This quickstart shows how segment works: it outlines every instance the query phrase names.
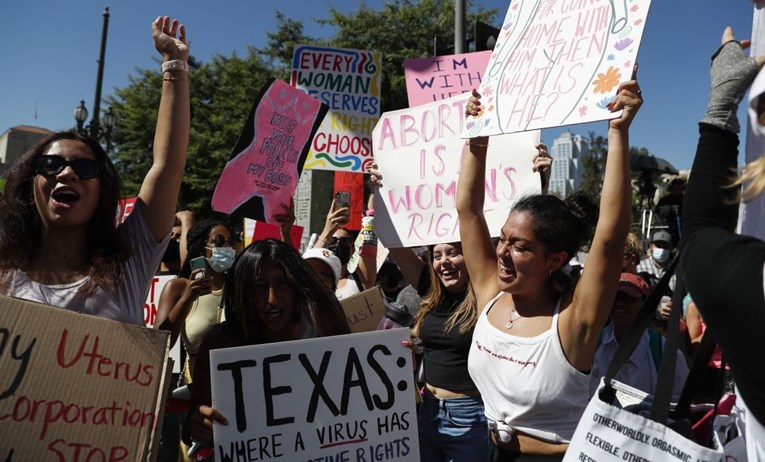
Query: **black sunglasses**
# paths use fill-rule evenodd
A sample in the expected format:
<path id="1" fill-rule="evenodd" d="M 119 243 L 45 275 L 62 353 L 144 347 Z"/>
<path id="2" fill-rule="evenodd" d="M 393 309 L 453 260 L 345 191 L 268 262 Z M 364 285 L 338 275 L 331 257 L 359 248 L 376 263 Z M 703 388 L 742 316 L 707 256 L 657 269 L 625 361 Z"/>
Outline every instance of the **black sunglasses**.
<path id="1" fill-rule="evenodd" d="M 207 241 L 210 242 L 217 247 L 228 246 L 233 246 L 239 242 L 232 235 L 231 239 L 226 239 L 222 234 L 217 234 L 211 239 Z"/>
<path id="2" fill-rule="evenodd" d="M 87 158 L 80 158 L 70 161 L 65 159 L 61 156 L 57 155 L 43 155 L 34 158 L 34 165 L 36 173 L 47 176 L 55 176 L 62 172 L 67 166 L 71 166 L 77 175 L 82 179 L 90 179 L 99 175 L 101 171 L 101 164 L 95 160 Z"/>

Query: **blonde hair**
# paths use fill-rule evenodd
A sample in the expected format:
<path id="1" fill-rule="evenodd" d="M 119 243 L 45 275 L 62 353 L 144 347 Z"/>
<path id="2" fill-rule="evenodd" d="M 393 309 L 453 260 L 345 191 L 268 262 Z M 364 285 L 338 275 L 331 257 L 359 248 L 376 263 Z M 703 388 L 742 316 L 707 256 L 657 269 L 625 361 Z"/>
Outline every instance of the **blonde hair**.
<path id="1" fill-rule="evenodd" d="M 443 297 L 445 289 L 432 266 L 433 257 L 431 246 L 429 254 L 428 272 L 430 279 L 430 288 L 428 292 L 422 300 L 421 307 L 414 320 L 411 331 L 413 336 L 419 338 L 420 331 L 424 318 L 438 306 Z M 463 334 L 475 326 L 478 318 L 477 301 L 472 288 L 472 284 L 468 281 L 465 298 L 448 318 L 444 328 L 444 332 L 451 331 L 455 326 L 459 326 L 459 332 Z"/>
<path id="2" fill-rule="evenodd" d="M 731 186 L 736 187 L 742 186 L 746 183 L 739 197 L 746 202 L 750 202 L 756 199 L 765 189 L 765 155 L 756 160 L 747 164 L 737 179 L 735 179 Z"/>
<path id="3" fill-rule="evenodd" d="M 625 246 L 625 254 L 635 254 L 638 258 L 642 258 L 643 254 L 642 247 L 642 243 L 639 237 L 633 232 L 629 232 L 626 239 Z"/>

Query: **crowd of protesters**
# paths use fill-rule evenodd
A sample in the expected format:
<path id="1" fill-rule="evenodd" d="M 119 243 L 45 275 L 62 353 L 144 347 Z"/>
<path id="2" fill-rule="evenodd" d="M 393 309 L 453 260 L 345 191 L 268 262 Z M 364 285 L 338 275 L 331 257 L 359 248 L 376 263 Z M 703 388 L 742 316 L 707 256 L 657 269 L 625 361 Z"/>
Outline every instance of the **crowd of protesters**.
<path id="1" fill-rule="evenodd" d="M 370 232 L 356 245 L 356 234 L 344 227 L 351 220 L 363 220 L 332 204 L 314 246 L 299 254 L 288 236 L 295 214 L 287 204 L 279 221 L 282 239 L 256 240 L 242 250 L 238 233 L 226 218 L 194 222 L 191 211 L 175 212 L 191 129 L 186 28 L 176 20 L 161 16 L 151 25 L 155 45 L 162 58 L 162 91 L 153 143 L 153 162 L 138 193 L 135 210 L 122 225 L 113 219 L 121 193 L 118 173 L 101 146 L 91 138 L 68 132 L 53 134 L 29 150 L 9 172 L 0 208 L 0 293 L 132 324 L 143 324 L 143 303 L 154 273 L 178 274 L 161 293 L 155 327 L 169 331 L 173 344 L 180 336 L 186 358 L 179 386 L 189 387 L 190 410 L 181 423 L 182 437 L 164 439 L 163 445 L 184 448 L 163 456 L 166 461 L 184 457 L 192 446 L 211 443 L 213 424 L 226 425 L 229 420 L 211 405 L 210 350 L 345 334 L 351 331 L 339 301 L 379 284 L 390 302 L 401 301 L 413 316 L 409 346 L 420 354 L 418 380 L 422 384 L 418 418 L 419 448 L 422 461 L 561 460 L 587 403 L 642 303 L 680 253 L 681 265 L 655 310 L 655 318 L 617 379 L 649 394 L 655 386 L 674 296 L 687 298 L 680 328 L 687 341 L 680 352 L 666 352 L 676 360 L 674 399 L 678 397 L 701 337 L 711 335 L 719 344 L 704 380 L 712 385 L 722 373 L 741 399 L 751 454 L 765 457 L 765 372 L 756 366 L 759 334 L 765 323 L 763 284 L 764 242 L 734 234 L 739 199 L 755 199 L 765 188 L 765 160 L 749 164 L 737 181 L 730 176 L 737 165 L 738 132 L 737 105 L 757 75 L 765 57 L 749 58 L 728 28 L 711 63 L 712 84 L 691 178 L 671 182 L 671 194 L 658 205 L 672 209 L 665 223 L 646 236 L 631 234 L 632 190 L 629 168 L 629 130 L 644 100 L 636 77 L 621 83 L 608 109 L 617 115 L 608 122 L 608 155 L 599 205 L 578 193 L 562 199 L 544 192 L 518 200 L 500 230 L 490 229 L 483 214 L 486 156 L 491 137 L 474 137 L 465 143 L 456 198 L 461 240 L 419 249 L 395 248 L 377 272 L 377 243 Z M 549 181 L 551 161 L 545 145 L 538 145 L 539 154 L 528 168 Z M 751 105 L 756 137 L 765 134 L 765 107 L 754 94 Z M 474 90 L 466 107 L 466 116 L 482 113 L 481 96 Z M 372 190 L 382 185 L 383 177 L 373 164 L 369 171 Z M 587 257 L 581 272 L 572 270 L 573 259 L 586 247 Z M 703 401 L 718 400 L 714 386 L 704 388 Z M 525 361 L 500 362 L 492 351 Z M 681 277 L 688 293 L 676 293 Z M 349 264 L 358 250 L 355 269 Z"/>

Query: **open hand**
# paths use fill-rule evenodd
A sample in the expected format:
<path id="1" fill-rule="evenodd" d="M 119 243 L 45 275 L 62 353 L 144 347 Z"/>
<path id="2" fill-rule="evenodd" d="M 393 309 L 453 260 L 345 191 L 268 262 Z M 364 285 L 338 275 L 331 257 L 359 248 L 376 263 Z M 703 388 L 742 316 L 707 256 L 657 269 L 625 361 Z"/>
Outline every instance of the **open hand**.
<path id="1" fill-rule="evenodd" d="M 179 60 L 188 61 L 189 50 L 186 41 L 186 33 L 185 26 L 176 19 L 171 20 L 168 16 L 163 17 L 159 16 L 152 24 L 152 31 L 155 47 L 161 54 L 164 61 L 175 60 Z"/>

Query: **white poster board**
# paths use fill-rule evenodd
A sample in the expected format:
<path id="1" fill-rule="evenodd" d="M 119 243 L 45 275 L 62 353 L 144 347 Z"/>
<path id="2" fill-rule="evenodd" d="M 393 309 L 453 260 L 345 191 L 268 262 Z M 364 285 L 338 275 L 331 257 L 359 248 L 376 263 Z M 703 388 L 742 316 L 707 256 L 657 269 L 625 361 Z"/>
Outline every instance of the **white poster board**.
<path id="1" fill-rule="evenodd" d="M 329 110 L 312 140 L 304 168 L 362 173 L 371 161 L 371 133 L 380 113 L 382 64 L 381 52 L 306 45 L 297 45 L 294 50 L 292 70 L 290 83 L 328 106 Z"/>
<path id="2" fill-rule="evenodd" d="M 451 98 L 407 109 L 384 113 L 373 133 L 375 160 L 383 177 L 383 185 L 375 196 L 375 228 L 379 239 L 388 248 L 417 246 L 460 241 L 455 203 L 457 183 L 464 141 L 459 137 L 465 123 L 464 110 L 467 95 L 459 95 Z M 486 176 L 485 214 L 492 235 L 497 235 L 513 204 L 524 195 L 540 193 L 541 189 L 540 175 L 532 172 L 533 158 L 537 153 L 535 146 L 540 143 L 540 131 L 531 131 L 517 134 L 492 136 L 489 141 Z"/>
<path id="3" fill-rule="evenodd" d="M 144 322 L 147 327 L 153 327 L 155 322 L 160 296 L 166 284 L 177 276 L 172 275 L 154 275 L 144 307 Z M 177 374 L 181 372 L 182 365 L 181 356 L 182 341 L 176 341 L 175 345 L 171 345 L 170 354 L 170 358 L 173 360 L 172 373 Z"/>
<path id="4" fill-rule="evenodd" d="M 567 0 L 513 0 L 509 8 L 479 91 L 482 95 L 485 111 L 466 126 L 464 137 L 508 133 L 611 119 L 619 114 L 609 112 L 606 106 L 615 95 L 620 82 L 631 79 L 651 0 L 614 1 L 610 0 L 571 1 Z"/>
<path id="5" fill-rule="evenodd" d="M 214 424 L 215 453 L 218 460 L 237 460 L 236 452 L 248 454 L 250 460 L 370 462 L 374 460 L 419 461 L 414 382 L 411 350 L 401 345 L 401 341 L 409 338 L 409 328 L 225 349 L 211 351 L 212 405 L 227 418 L 229 425 Z"/>

